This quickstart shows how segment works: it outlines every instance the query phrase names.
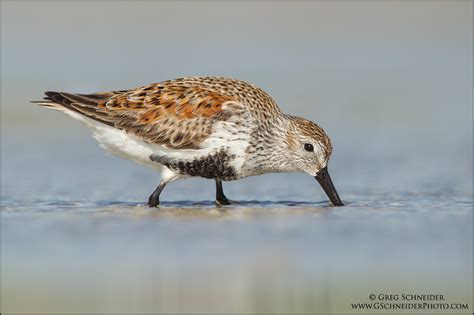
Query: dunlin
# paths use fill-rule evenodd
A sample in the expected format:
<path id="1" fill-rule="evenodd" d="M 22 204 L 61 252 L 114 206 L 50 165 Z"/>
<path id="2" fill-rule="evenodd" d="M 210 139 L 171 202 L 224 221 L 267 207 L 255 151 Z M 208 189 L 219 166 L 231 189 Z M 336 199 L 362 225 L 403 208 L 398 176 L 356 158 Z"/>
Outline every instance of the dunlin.
<path id="1" fill-rule="evenodd" d="M 152 207 L 159 205 L 160 193 L 169 182 L 189 177 L 200 177 L 216 180 L 216 202 L 222 205 L 230 204 L 223 191 L 222 182 L 240 179 L 249 176 L 278 172 L 304 172 L 316 178 L 334 206 L 343 206 L 328 173 L 327 165 L 332 151 L 331 141 L 321 127 L 308 120 L 282 113 L 274 100 L 265 92 L 259 88 L 240 80 L 218 77 L 187 77 L 152 84 L 133 89 L 90 94 L 76 94 L 61 92 L 46 92 L 45 100 L 36 102 L 44 106 L 65 112 L 74 118 L 85 122 L 100 145 L 114 155 L 135 161 L 161 171 L 161 181 L 149 198 L 148 204 Z"/>

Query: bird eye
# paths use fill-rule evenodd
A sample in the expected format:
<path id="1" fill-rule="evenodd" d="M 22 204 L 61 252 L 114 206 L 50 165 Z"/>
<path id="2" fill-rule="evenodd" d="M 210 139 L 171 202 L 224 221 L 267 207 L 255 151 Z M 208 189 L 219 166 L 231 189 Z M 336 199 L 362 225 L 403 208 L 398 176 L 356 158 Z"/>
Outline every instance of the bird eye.
<path id="1" fill-rule="evenodd" d="M 307 143 L 304 145 L 304 149 L 309 152 L 313 152 L 314 150 L 314 148 L 312 144 Z"/>

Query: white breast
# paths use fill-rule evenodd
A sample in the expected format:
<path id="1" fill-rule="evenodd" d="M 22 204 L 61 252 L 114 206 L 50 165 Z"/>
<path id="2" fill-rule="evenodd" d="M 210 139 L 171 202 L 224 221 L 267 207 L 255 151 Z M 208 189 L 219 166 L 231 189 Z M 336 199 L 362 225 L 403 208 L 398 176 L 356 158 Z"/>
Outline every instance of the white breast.
<path id="1" fill-rule="evenodd" d="M 250 141 L 250 132 L 245 129 L 242 125 L 237 125 L 230 121 L 231 122 L 217 122 L 214 126 L 214 131 L 209 138 L 202 143 L 202 147 L 204 148 L 203 153 L 208 154 L 216 150 L 225 149 L 229 155 L 236 156 L 231 162 L 230 164 L 239 174 L 245 161 L 246 150 Z"/>

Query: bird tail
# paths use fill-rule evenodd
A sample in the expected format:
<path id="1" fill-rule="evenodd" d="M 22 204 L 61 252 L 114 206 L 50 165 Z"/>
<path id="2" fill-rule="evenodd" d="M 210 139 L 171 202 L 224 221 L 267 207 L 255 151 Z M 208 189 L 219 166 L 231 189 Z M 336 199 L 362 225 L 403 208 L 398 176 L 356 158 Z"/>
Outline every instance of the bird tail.
<path id="1" fill-rule="evenodd" d="M 103 104 L 112 96 L 117 94 L 116 92 L 89 94 L 75 94 L 63 92 L 47 91 L 43 100 L 37 101 L 31 101 L 31 102 L 47 108 L 58 110 L 64 112 L 74 112 L 86 117 L 107 125 L 113 126 L 107 111 L 100 109 L 98 105 Z"/>

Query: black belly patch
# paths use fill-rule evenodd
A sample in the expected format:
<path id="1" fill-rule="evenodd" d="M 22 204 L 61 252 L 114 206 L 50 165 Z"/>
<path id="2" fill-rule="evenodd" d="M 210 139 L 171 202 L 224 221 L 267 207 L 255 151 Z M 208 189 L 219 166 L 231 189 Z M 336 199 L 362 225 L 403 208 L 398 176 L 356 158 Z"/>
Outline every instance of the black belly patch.
<path id="1" fill-rule="evenodd" d="M 178 160 L 160 155 L 151 155 L 150 160 L 161 164 L 172 170 L 177 171 L 181 174 L 185 175 L 209 178 L 218 178 L 224 180 L 229 180 L 236 179 L 237 175 L 234 167 L 230 166 L 230 161 L 235 158 L 235 155 L 229 154 L 224 150 L 220 150 L 215 153 L 210 155 L 192 160 Z"/>

